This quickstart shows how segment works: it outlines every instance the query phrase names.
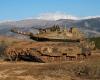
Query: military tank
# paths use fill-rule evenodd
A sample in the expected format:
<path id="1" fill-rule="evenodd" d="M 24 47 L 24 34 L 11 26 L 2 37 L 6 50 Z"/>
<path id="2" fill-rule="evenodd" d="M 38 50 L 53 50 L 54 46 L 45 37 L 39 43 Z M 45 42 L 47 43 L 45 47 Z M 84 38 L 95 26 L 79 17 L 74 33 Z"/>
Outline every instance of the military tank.
<path id="1" fill-rule="evenodd" d="M 15 33 L 26 35 L 30 36 L 30 38 L 37 41 L 38 42 L 23 42 L 23 41 L 8 47 L 5 51 L 5 53 L 7 57 L 8 58 L 12 61 L 16 61 L 22 58 L 23 57 L 31 57 L 33 60 L 41 62 L 59 62 L 73 60 L 82 60 L 90 56 L 91 54 L 91 50 L 94 49 L 95 45 L 94 42 L 89 42 L 91 41 L 86 40 L 84 34 L 80 32 L 77 28 L 70 28 L 69 30 L 65 29 L 62 29 L 58 26 L 54 26 L 49 28 L 43 29 L 39 29 L 39 32 L 36 34 L 31 33 L 21 32 L 15 29 L 10 30 Z"/>
<path id="2" fill-rule="evenodd" d="M 26 35 L 30 37 L 30 39 L 32 39 L 36 41 L 46 41 L 61 42 L 78 42 L 83 39 L 84 39 L 84 37 L 83 33 L 78 30 L 78 28 L 71 27 L 68 31 L 66 28 L 62 28 L 58 26 L 54 26 L 53 27 L 45 28 L 46 29 L 39 28 L 34 28 L 39 30 L 38 31 L 37 34 L 34 34 L 30 32 L 23 32 L 19 31 L 16 29 L 12 29 L 11 32 L 18 33 L 19 34 Z"/>

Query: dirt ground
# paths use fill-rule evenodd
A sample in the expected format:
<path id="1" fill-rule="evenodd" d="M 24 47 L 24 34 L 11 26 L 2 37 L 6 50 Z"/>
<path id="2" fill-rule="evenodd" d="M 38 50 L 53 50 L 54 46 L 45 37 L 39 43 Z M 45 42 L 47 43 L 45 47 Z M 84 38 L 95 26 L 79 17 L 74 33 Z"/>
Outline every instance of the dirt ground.
<path id="1" fill-rule="evenodd" d="M 94 55 L 92 56 L 88 59 L 81 61 L 68 61 L 60 63 L 45 63 L 29 62 L 22 61 L 18 62 L 0 61 L 0 80 L 100 80 L 100 77 L 97 76 L 100 76 L 100 56 L 96 55 L 96 56 Z M 88 71 L 87 67 L 91 67 L 89 69 L 91 68 L 91 70 L 93 74 L 90 75 L 91 72 L 90 71 L 87 75 L 87 71 L 86 73 L 87 69 Z M 88 78 L 86 77 L 89 73 L 89 77 Z M 82 67 L 82 71 L 80 68 Z M 86 67 L 86 71 L 84 70 Z M 84 65 L 85 67 L 85 68 L 83 67 Z M 91 76 L 94 75 L 96 76 Z M 78 76 L 77 74 L 78 72 Z M 80 69 L 80 72 L 79 70 Z M 94 73 L 95 72 L 97 73 Z"/>
<path id="2" fill-rule="evenodd" d="M 62 76 L 56 72 L 57 71 L 52 71 L 54 73 L 51 73 L 51 71 L 50 72 L 48 68 L 47 70 L 47 66 L 49 69 L 48 65 L 49 66 L 54 64 L 43 63 L 39 63 L 29 62 L 0 62 L 0 80 L 54 80 L 58 78 L 58 80 L 61 80 L 61 78 L 56 77 L 58 76 Z M 67 78 L 70 79 L 70 75 L 69 77 L 66 73 L 66 75 L 64 75 L 63 74 L 62 79 L 66 77 L 66 80 Z M 55 74 L 57 73 L 57 75 Z"/>

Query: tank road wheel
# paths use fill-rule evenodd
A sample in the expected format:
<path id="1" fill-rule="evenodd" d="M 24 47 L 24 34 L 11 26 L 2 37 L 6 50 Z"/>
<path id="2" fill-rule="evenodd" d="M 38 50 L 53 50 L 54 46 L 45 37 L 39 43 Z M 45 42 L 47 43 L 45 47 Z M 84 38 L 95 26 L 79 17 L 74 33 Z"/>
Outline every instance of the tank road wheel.
<path id="1" fill-rule="evenodd" d="M 60 57 L 62 56 L 58 56 L 57 58 L 56 56 L 56 62 L 61 62 Z"/>
<path id="2" fill-rule="evenodd" d="M 68 56 L 66 56 L 66 60 L 69 61 L 70 59 L 70 57 Z"/>
<path id="3" fill-rule="evenodd" d="M 60 56 L 56 57 L 56 62 L 60 62 L 60 57 L 58 57 Z"/>
<path id="4" fill-rule="evenodd" d="M 55 56 L 56 57 L 52 57 L 54 58 L 52 62 L 57 62 L 57 57 Z"/>
<path id="5" fill-rule="evenodd" d="M 66 56 L 66 60 L 71 61 L 72 60 L 71 56 Z"/>
<path id="6" fill-rule="evenodd" d="M 66 61 L 67 59 L 66 55 L 63 55 L 62 58 L 63 61 Z"/>
<path id="7" fill-rule="evenodd" d="M 54 57 L 50 56 L 49 61 L 49 62 L 53 62 L 54 61 Z"/>
<path id="8" fill-rule="evenodd" d="M 46 62 L 50 62 L 50 57 L 48 55 L 47 58 Z"/>
<path id="9" fill-rule="evenodd" d="M 72 61 L 76 60 L 76 56 L 70 56 L 70 60 Z"/>
<path id="10" fill-rule="evenodd" d="M 44 55 L 43 56 L 42 54 L 41 59 L 43 62 L 47 62 L 48 61 L 48 57 Z"/>
<path id="11" fill-rule="evenodd" d="M 77 56 L 77 60 L 84 60 L 85 58 L 85 56 L 81 54 L 78 54 Z"/>
<path id="12" fill-rule="evenodd" d="M 75 56 L 66 56 L 66 60 L 69 61 L 75 61 L 77 57 Z"/>

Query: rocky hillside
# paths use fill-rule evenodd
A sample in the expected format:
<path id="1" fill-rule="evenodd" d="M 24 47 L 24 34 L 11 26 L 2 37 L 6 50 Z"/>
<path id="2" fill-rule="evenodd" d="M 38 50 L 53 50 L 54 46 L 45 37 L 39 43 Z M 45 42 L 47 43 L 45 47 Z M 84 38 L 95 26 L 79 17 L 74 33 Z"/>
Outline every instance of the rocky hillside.
<path id="1" fill-rule="evenodd" d="M 79 20 L 75 20 L 65 19 L 55 20 L 57 21 L 52 20 L 48 20 L 34 19 L 29 19 L 17 21 L 13 21 L 0 23 L 0 35 L 4 35 L 11 36 L 20 37 L 20 35 L 16 35 L 16 34 L 10 32 L 10 29 L 15 27 L 20 29 L 24 31 L 29 31 L 34 33 L 37 31 L 33 29 L 33 27 L 38 28 L 36 27 L 46 28 L 44 27 L 49 27 L 55 24 L 57 24 L 63 27 L 77 27 L 82 31 L 88 36 L 91 37 L 96 36 L 100 36 L 100 26 L 99 28 L 100 24 L 100 18 L 99 17 L 97 18 L 85 19 Z"/>

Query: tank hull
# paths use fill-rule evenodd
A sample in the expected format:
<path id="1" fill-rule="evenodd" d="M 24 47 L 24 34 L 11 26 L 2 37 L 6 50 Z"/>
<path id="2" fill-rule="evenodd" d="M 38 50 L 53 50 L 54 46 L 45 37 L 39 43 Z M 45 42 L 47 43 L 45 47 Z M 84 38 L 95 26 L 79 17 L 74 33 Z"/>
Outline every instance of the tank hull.
<path id="1" fill-rule="evenodd" d="M 55 39 L 57 38 L 54 39 L 50 38 L 52 39 L 48 38 L 40 37 L 34 36 L 30 36 L 31 39 L 37 41 L 45 42 L 46 41 L 59 42 L 80 42 L 80 39 L 74 39 L 76 40 L 68 39 Z"/>
<path id="2" fill-rule="evenodd" d="M 60 42 L 56 42 L 58 43 L 52 42 L 44 42 L 46 43 L 42 42 L 41 42 L 26 43 L 26 42 L 24 43 L 19 43 L 16 45 L 10 47 L 5 50 L 6 51 L 5 55 L 6 54 L 8 59 L 12 61 L 15 61 L 20 60 L 20 59 L 29 57 L 30 60 L 38 62 L 43 62 L 47 63 L 58 62 L 69 61 L 78 60 L 82 60 L 89 56 L 90 55 L 86 55 L 87 53 L 85 50 L 83 54 L 82 49 L 83 48 L 81 48 L 79 43 L 70 43 L 62 42 L 64 43 Z M 90 53 L 91 55 L 91 52 L 87 52 Z"/>

